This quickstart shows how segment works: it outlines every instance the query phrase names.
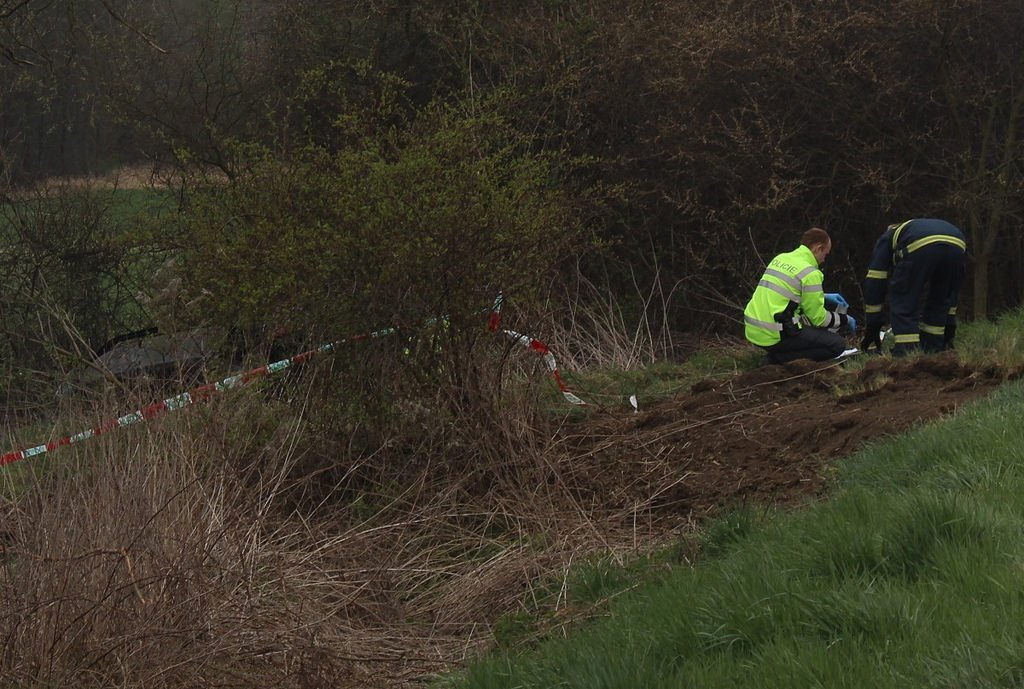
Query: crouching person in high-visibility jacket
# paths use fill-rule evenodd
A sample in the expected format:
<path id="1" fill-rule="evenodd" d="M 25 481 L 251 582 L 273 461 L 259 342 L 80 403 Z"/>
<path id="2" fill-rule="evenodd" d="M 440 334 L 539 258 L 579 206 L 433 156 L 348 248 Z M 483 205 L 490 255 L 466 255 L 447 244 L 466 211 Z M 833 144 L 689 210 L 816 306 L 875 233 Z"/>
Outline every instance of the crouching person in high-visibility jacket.
<path id="1" fill-rule="evenodd" d="M 867 350 L 881 345 L 880 330 L 884 319 L 883 308 L 887 290 L 894 344 L 893 355 L 902 355 L 918 348 L 931 352 L 953 348 L 956 329 L 956 309 L 960 290 L 966 274 L 966 244 L 964 232 L 943 219 L 913 219 L 898 224 L 890 225 L 876 242 L 869 265 L 863 288 L 865 303 L 865 334 L 860 348 Z"/>
<path id="2" fill-rule="evenodd" d="M 765 350 L 767 362 L 782 363 L 803 358 L 819 361 L 835 358 L 847 349 L 846 339 L 837 331 L 843 330 L 856 331 L 856 320 L 848 314 L 826 308 L 826 301 L 833 307 L 847 307 L 846 301 L 838 294 L 829 294 L 827 300 L 823 288 L 823 274 L 819 267 L 831 250 L 832 242 L 826 230 L 812 227 L 803 234 L 800 246 L 790 252 L 778 255 L 769 263 L 744 311 L 745 335 L 747 340 Z"/>

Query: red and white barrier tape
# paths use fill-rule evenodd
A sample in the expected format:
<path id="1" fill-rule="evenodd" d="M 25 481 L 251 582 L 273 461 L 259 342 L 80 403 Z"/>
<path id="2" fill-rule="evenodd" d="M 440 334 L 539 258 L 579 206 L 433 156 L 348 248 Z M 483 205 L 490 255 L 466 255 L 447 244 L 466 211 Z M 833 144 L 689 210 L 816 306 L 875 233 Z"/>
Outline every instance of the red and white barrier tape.
<path id="1" fill-rule="evenodd" d="M 12 451 L 0 456 L 0 467 L 25 459 L 51 452 L 59 448 L 86 440 L 114 430 L 147 421 L 163 413 L 175 411 L 195 402 L 207 401 L 215 394 L 244 386 L 253 381 L 307 361 L 318 354 L 330 352 L 345 342 L 368 340 L 397 333 L 397 328 L 386 328 L 324 345 L 289 358 L 230 376 L 218 382 L 200 386 L 192 390 L 147 406 L 92 428 L 50 442 L 25 449 Z M 528 336 L 509 330 L 501 330 L 505 335 L 535 351 L 543 357 L 564 397 L 573 405 L 587 405 L 580 398 L 570 392 L 560 377 L 554 357 L 546 345 Z M 493 332 L 497 332 L 500 326 L 500 310 L 503 298 L 499 294 L 489 316 L 488 327 Z"/>
<path id="2" fill-rule="evenodd" d="M 328 344 L 301 354 L 228 377 L 218 382 L 200 386 L 192 390 L 150 405 L 95 427 L 37 446 L 21 450 L 12 451 L 0 456 L 0 467 L 21 460 L 36 456 L 122 428 L 149 420 L 165 412 L 175 411 L 195 402 L 206 401 L 219 392 L 241 387 L 255 380 L 307 361 L 317 354 L 330 351 L 334 348 L 335 344 Z M 351 339 L 366 339 L 377 334 L 373 334 Z"/>
<path id="3" fill-rule="evenodd" d="M 503 297 L 500 293 L 494 303 L 488 322 L 489 329 L 493 332 L 500 331 L 515 342 L 525 346 L 542 356 L 560 391 L 566 400 L 573 405 L 582 406 L 587 406 L 586 402 L 570 391 L 560 376 L 555 358 L 546 344 L 527 335 L 508 329 L 500 329 L 501 318 L 500 314 L 503 301 Z"/>

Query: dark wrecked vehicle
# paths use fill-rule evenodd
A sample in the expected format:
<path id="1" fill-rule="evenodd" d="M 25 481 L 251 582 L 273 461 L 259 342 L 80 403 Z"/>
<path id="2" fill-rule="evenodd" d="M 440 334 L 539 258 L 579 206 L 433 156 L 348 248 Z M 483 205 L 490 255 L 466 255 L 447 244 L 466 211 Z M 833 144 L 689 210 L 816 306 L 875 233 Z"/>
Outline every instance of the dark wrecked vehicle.
<path id="1" fill-rule="evenodd" d="M 230 364 L 231 356 L 225 356 L 225 332 L 217 328 L 202 328 L 187 332 L 166 334 L 152 328 L 126 334 L 113 339 L 98 350 L 94 359 L 68 374 L 57 390 L 57 396 L 65 396 L 80 391 L 95 390 L 106 382 L 126 382 L 144 380 L 159 382 L 181 382 L 188 384 L 203 381 L 208 371 L 222 371 Z"/>
<path id="2" fill-rule="evenodd" d="M 66 375 L 57 389 L 57 396 L 64 397 L 77 392 L 95 391 L 110 384 L 123 384 L 142 381 L 164 385 L 174 391 L 183 392 L 188 386 L 212 382 L 255 366 L 283 359 L 309 348 L 310 343 L 291 332 L 277 329 L 268 333 L 244 333 L 220 327 L 204 327 L 185 332 L 165 333 L 153 328 L 128 333 L 110 340 L 97 350 L 94 358 Z M 297 362 L 288 367 L 287 379 L 299 372 L 303 366 Z"/>

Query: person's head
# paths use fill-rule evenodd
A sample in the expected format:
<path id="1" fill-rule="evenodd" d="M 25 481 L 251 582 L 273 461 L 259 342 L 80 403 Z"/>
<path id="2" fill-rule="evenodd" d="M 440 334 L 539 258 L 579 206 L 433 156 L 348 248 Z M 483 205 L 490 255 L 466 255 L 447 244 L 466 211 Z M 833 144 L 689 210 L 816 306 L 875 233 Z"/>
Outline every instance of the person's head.
<path id="1" fill-rule="evenodd" d="M 821 228 L 813 227 L 804 233 L 801 240 L 801 244 L 809 248 L 820 266 L 823 263 L 831 250 L 832 244 L 831 240 L 827 232 Z"/>

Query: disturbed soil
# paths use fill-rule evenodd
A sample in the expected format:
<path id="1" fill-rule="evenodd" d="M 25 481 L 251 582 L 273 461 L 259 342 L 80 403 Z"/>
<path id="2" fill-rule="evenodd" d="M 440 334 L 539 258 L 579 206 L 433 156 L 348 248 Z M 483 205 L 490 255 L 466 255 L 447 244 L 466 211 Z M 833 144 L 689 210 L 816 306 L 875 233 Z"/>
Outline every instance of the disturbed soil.
<path id="1" fill-rule="evenodd" d="M 691 536 L 720 510 L 745 503 L 793 508 L 827 496 L 834 468 L 865 444 L 953 413 L 1021 375 L 1021 371 L 967 365 L 951 353 L 902 359 L 875 357 L 864 361 L 798 362 L 703 380 L 670 397 L 640 399 L 636 411 L 620 402 L 613 407 L 593 404 L 582 414 L 571 414 L 535 453 L 513 453 L 502 466 L 451 479 L 454 485 L 468 485 L 481 476 L 487 502 L 478 509 L 449 509 L 445 491 L 439 512 L 420 511 L 340 532 L 300 560 L 328 564 L 329 580 L 319 579 L 320 571 L 302 573 L 331 596 L 330 607 L 343 612 L 323 620 L 323 677 L 317 686 L 410 688 L 426 686 L 435 673 L 451 671 L 494 645 L 501 618 L 519 613 L 539 592 L 549 608 L 532 631 L 552 634 L 601 610 L 567 603 L 561 594 L 544 599 L 542 588 L 567 578 L 570 570 L 590 554 L 630 555 Z M 495 517 L 520 518 L 513 543 L 475 531 L 472 520 Z M 422 486 L 429 487 L 438 469 L 424 464 Z M 488 557 L 459 557 L 458 552 L 476 553 L 487 540 Z M 697 550 L 680 553 L 687 561 Z M 80 555 L 59 562 L 78 563 Z"/>
<path id="2" fill-rule="evenodd" d="M 861 448 L 866 442 L 906 431 L 913 426 L 953 413 L 962 406 L 987 395 L 1006 380 L 1020 376 L 1020 371 L 969 367 L 952 352 L 904 359 L 875 357 L 862 366 L 840 361 L 821 363 L 799 361 L 784 365 L 769 365 L 726 379 L 709 379 L 694 384 L 686 394 L 639 405 L 638 410 L 597 413 L 567 438 L 578 463 L 601 466 L 604 479 L 591 489 L 603 491 L 606 504 L 620 509 L 641 507 L 647 514 L 682 517 L 696 523 L 723 507 L 752 502 L 792 507 L 820 496 L 827 489 L 830 466 Z"/>
<path id="3" fill-rule="evenodd" d="M 536 582 L 566 573 L 581 556 L 590 553 L 634 553 L 674 544 L 684 564 L 699 558 L 699 539 L 692 538 L 713 515 L 741 504 L 790 510 L 827 497 L 836 466 L 867 443 L 949 415 L 986 396 L 1022 371 L 966 365 L 953 352 L 900 359 L 876 356 L 866 361 L 797 362 L 762 367 L 740 374 L 703 380 L 669 398 L 639 400 L 637 411 L 620 403 L 613 408 L 592 404 L 588 412 L 563 424 L 553 445 L 547 479 L 527 482 L 548 484 L 551 503 L 565 503 L 549 526 L 551 547 L 544 552 L 466 572 L 444 613 L 492 628 L 503 613 L 518 610 Z M 490 646 L 489 640 L 457 647 L 436 642 L 435 654 L 446 659 L 435 669 L 457 665 Z M 561 625 L 599 613 L 599 609 L 575 609 L 571 605 L 556 609 L 545 624 Z M 416 668 L 415 677 L 427 676 L 426 668 Z"/>

